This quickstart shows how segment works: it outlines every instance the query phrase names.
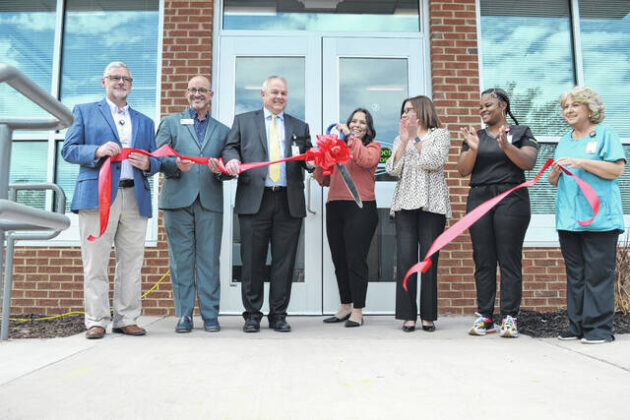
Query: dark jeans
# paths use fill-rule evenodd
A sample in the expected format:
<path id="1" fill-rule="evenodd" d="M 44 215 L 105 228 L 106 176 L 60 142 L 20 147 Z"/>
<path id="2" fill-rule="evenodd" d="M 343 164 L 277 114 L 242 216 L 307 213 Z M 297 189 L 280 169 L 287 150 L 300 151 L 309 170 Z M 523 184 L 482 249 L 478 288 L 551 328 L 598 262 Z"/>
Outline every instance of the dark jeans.
<path id="1" fill-rule="evenodd" d="M 436 238 L 444 231 L 446 220 L 445 215 L 418 210 L 401 210 L 395 213 L 397 256 L 396 319 L 409 320 L 416 320 L 418 312 L 417 303 L 417 273 L 409 277 L 407 284 L 408 292 L 403 289 L 403 280 L 409 268 L 425 257 L 428 250 Z M 420 311 L 421 319 L 429 321 L 437 320 L 437 278 L 439 253 L 435 253 L 431 258 L 431 266 L 426 272 L 421 274 Z M 420 245 L 420 257 L 419 259 L 418 245 Z"/>
<path id="2" fill-rule="evenodd" d="M 561 249 L 565 262 L 567 281 L 567 308 L 569 320 L 569 332 L 576 336 L 583 336 L 588 339 L 611 339 L 614 315 L 614 284 L 616 264 L 616 250 L 619 231 L 601 232 L 582 232 L 558 231 Z"/>
<path id="3" fill-rule="evenodd" d="M 475 263 L 475 279 L 477 294 L 478 311 L 482 316 L 491 318 L 493 314 L 497 288 L 496 269 L 498 262 L 500 269 L 501 292 L 500 301 L 500 310 L 502 318 L 508 315 L 515 317 L 519 314 L 522 295 L 522 247 L 526 231 L 531 217 L 529 197 L 527 190 L 523 188 L 516 191 L 507 196 L 478 221 L 469 228 L 473 247 L 473 256 Z M 471 187 L 467 202 L 467 213 L 482 203 L 512 188 L 514 185 L 500 184 Z"/>
<path id="4" fill-rule="evenodd" d="M 375 201 L 363 201 L 363 208 L 359 208 L 354 201 L 332 201 L 327 204 L 326 229 L 342 304 L 353 303 L 354 308 L 364 308 L 368 282 L 368 271 L 367 256 L 378 222 L 378 215 Z"/>

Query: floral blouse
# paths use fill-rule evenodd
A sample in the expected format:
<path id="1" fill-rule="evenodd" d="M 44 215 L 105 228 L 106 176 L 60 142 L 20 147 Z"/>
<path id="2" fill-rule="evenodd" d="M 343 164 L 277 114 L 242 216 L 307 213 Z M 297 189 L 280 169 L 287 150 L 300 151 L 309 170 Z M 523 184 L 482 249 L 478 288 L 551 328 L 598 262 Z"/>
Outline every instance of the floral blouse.
<path id="1" fill-rule="evenodd" d="M 422 148 L 419 154 L 412 139 L 408 142 L 404 154 L 398 162 L 394 162 L 394 157 L 401 142 L 399 136 L 395 139 L 391 156 L 386 163 L 386 170 L 388 174 L 399 177 L 393 196 L 390 215 L 394 216 L 396 211 L 420 209 L 432 213 L 443 214 L 448 218 L 452 216 L 448 190 L 444 173 L 444 166 L 447 160 L 450 146 L 450 134 L 445 128 L 432 129 L 422 140 Z"/>

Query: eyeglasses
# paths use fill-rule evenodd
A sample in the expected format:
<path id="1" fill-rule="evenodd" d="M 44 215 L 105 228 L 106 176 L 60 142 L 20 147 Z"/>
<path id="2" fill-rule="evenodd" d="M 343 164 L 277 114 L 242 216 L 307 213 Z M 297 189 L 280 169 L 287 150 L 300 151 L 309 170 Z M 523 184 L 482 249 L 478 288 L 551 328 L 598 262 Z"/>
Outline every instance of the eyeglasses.
<path id="1" fill-rule="evenodd" d="M 119 82 L 122 80 L 127 83 L 132 83 L 133 79 L 134 78 L 124 76 L 116 75 L 109 75 L 104 77 L 112 81 Z"/>
<path id="2" fill-rule="evenodd" d="M 416 110 L 412 107 L 407 107 L 409 108 L 404 108 L 403 111 L 403 115 L 405 115 L 412 111 L 414 111 Z"/>
<path id="3" fill-rule="evenodd" d="M 203 88 L 187 88 L 187 91 L 190 93 L 195 94 L 199 93 L 200 94 L 205 94 L 209 92 L 209 89 Z"/>

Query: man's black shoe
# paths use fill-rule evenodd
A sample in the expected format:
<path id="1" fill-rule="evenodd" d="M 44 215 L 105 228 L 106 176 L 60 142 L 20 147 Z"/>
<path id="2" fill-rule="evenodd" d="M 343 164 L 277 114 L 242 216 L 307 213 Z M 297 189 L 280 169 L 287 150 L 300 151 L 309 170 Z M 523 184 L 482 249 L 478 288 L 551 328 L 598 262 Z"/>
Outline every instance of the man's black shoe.
<path id="1" fill-rule="evenodd" d="M 260 328 L 260 321 L 252 318 L 248 319 L 247 318 L 243 327 L 243 331 L 247 333 L 254 333 L 259 332 Z"/>
<path id="2" fill-rule="evenodd" d="M 291 326 L 287 323 L 285 319 L 278 319 L 274 321 L 270 321 L 269 326 L 271 328 L 275 331 L 280 332 L 291 332 Z"/>

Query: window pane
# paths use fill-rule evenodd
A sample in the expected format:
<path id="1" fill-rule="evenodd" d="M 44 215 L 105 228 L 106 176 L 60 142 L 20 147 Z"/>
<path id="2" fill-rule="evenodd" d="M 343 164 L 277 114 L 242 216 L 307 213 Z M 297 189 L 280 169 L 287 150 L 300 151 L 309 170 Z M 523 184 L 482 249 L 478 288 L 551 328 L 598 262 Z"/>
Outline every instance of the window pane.
<path id="1" fill-rule="evenodd" d="M 508 0 L 480 0 L 481 12 L 482 89 L 499 87 L 508 91 L 511 95 L 513 113 L 521 124 L 530 125 L 535 136 L 558 136 L 564 134 L 568 129 L 561 115 L 557 99 L 560 94 L 574 85 L 574 74 L 568 1 L 549 2 L 545 0 L 518 1 Z"/>
<path id="2" fill-rule="evenodd" d="M 630 137 L 630 120 L 627 115 L 630 92 L 630 3 L 626 0 L 579 0 L 581 40 L 584 68 L 585 85 L 593 88 L 601 95 L 606 108 L 606 122 L 614 127 L 621 137 Z"/>
<path id="3" fill-rule="evenodd" d="M 0 2 L 0 61 L 6 64 L 14 66 L 46 91 L 50 93 L 51 86 L 52 64 L 55 22 L 55 0 L 43 0 L 35 2 L 29 2 L 8 0 Z M 49 114 L 17 92 L 6 83 L 1 83 L 0 88 L 0 115 L 25 117 L 30 116 L 45 116 Z"/>
<path id="4" fill-rule="evenodd" d="M 555 200 L 557 188 L 547 181 L 547 175 L 551 169 L 549 168 L 541 177 L 538 183 L 534 186 L 528 188 L 530 197 L 531 214 L 555 214 Z M 537 160 L 534 168 L 529 171 L 525 171 L 526 179 L 529 180 L 533 179 L 544 165 L 548 159 L 553 159 L 556 147 L 556 143 L 549 143 L 545 144 L 540 144 Z"/>
<path id="5" fill-rule="evenodd" d="M 62 70 L 61 98 L 63 103 L 71 109 L 76 104 L 100 100 L 105 96 L 101 81 L 105 67 L 110 61 L 121 61 L 128 65 L 134 80 L 129 102 L 132 107 L 155 120 L 156 100 L 157 48 L 159 25 L 158 0 L 108 0 L 108 2 L 68 0 L 66 10 Z"/>
<path id="6" fill-rule="evenodd" d="M 223 29 L 274 30 L 351 31 L 418 32 L 420 28 L 419 21 L 418 0 L 388 0 L 376 1 L 354 0 L 335 1 L 325 0 L 288 0 L 278 1 L 256 0 L 224 0 L 224 6 Z"/>
<path id="7" fill-rule="evenodd" d="M 10 181 L 12 183 L 23 183 L 46 182 L 48 144 L 44 141 L 15 141 L 12 143 Z M 18 191 L 17 202 L 40 209 L 45 209 L 45 191 L 30 191 L 25 190 Z"/>
<path id="8" fill-rule="evenodd" d="M 376 133 L 375 141 L 379 142 L 383 149 L 391 149 L 394 140 L 398 133 L 398 122 L 400 118 L 400 106 L 402 102 L 408 95 L 408 62 L 406 58 L 339 58 L 339 85 L 340 111 L 339 120 L 345 122 L 353 110 L 359 107 L 367 109 L 372 114 Z M 384 172 L 385 162 L 378 165 L 377 176 L 378 181 L 393 180 Z M 333 122 L 325 122 L 326 126 Z M 360 73 L 361 77 L 357 77 Z"/>
<path id="9" fill-rule="evenodd" d="M 76 164 L 72 164 L 65 161 L 62 156 L 61 152 L 63 141 L 56 142 L 56 150 L 55 183 L 63 189 L 66 196 L 66 213 L 70 212 L 72 198 L 73 196 L 75 185 L 80 166 Z"/>
<path id="10" fill-rule="evenodd" d="M 279 75 L 287 79 L 288 89 L 288 99 L 286 112 L 299 119 L 305 120 L 305 57 L 236 57 L 235 87 L 235 115 L 262 108 L 261 90 L 263 81 L 270 75 Z"/>

